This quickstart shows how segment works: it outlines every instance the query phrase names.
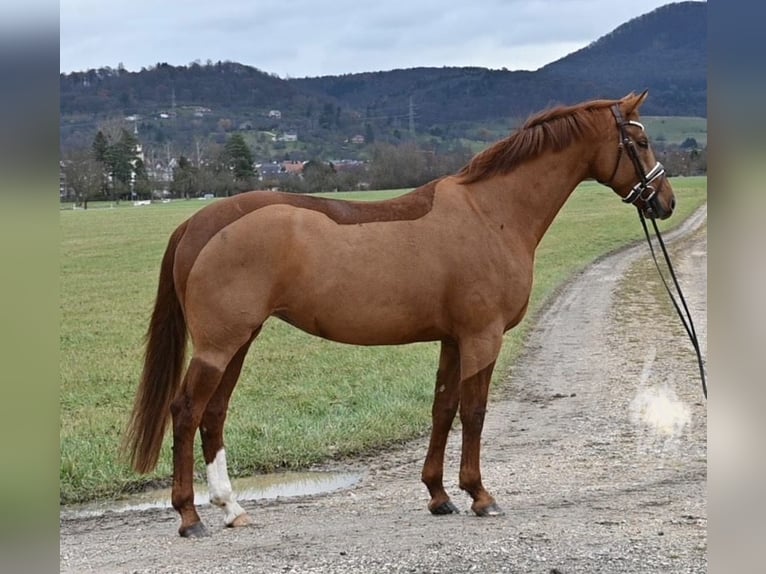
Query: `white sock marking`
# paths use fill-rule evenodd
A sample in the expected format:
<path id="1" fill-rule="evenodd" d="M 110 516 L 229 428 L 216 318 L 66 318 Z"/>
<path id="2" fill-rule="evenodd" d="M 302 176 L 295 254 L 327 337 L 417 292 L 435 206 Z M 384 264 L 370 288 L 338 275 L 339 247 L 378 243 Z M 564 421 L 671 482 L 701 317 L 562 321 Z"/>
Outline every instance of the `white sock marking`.
<path id="1" fill-rule="evenodd" d="M 236 501 L 228 474 L 225 450 L 223 448 L 218 451 L 214 460 L 206 466 L 210 501 L 224 510 L 225 515 L 224 520 L 227 525 L 231 525 L 234 519 L 245 512 Z"/>

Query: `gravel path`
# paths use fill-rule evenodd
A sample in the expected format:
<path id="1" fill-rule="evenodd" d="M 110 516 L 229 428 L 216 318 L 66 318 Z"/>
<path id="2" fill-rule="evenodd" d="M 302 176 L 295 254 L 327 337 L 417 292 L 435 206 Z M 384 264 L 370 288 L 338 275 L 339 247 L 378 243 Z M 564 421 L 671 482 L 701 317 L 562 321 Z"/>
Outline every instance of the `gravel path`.
<path id="1" fill-rule="evenodd" d="M 706 452 L 707 415 L 693 350 L 642 244 L 597 262 L 567 286 L 539 318 L 523 356 L 501 386 L 497 378 L 485 424 L 482 460 L 484 483 L 506 511 L 506 516 L 481 519 L 467 513 L 434 518 L 426 511 L 427 492 L 418 479 L 427 444 L 423 439 L 368 459 L 349 461 L 341 470 L 363 471 L 364 477 L 354 488 L 319 496 L 243 503 L 256 525 L 242 529 L 223 529 L 218 509 L 203 506 L 200 513 L 214 536 L 192 541 L 177 537 L 178 517 L 171 508 L 60 520 L 60 566 L 62 572 L 285 572 L 318 573 L 367 572 L 506 572 L 556 574 L 589 573 L 698 573 L 707 571 Z M 702 350 L 706 354 L 707 213 L 704 207 L 669 239 L 673 261 L 694 319 Z M 453 430 L 447 452 L 446 487 L 461 510 L 468 511 L 470 500 L 457 489 L 460 430 Z"/>

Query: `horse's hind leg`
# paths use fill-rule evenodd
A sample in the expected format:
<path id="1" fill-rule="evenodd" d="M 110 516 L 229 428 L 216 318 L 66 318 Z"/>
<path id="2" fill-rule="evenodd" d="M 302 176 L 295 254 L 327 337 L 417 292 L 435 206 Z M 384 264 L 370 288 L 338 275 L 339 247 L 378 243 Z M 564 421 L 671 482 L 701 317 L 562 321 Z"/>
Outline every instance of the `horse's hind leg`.
<path id="1" fill-rule="evenodd" d="M 243 526 L 250 523 L 249 517 L 235 499 L 228 473 L 223 437 L 223 430 L 230 398 L 234 388 L 239 378 L 244 360 L 253 339 L 258 335 L 259 329 L 248 342 L 239 349 L 228 365 L 218 387 L 208 403 L 199 426 L 203 453 L 206 466 L 210 501 L 224 510 L 224 523 L 228 526 Z"/>
<path id="2" fill-rule="evenodd" d="M 437 374 L 434 400 L 432 408 L 432 429 L 428 451 L 422 472 L 422 480 L 428 489 L 431 497 L 428 507 L 431 513 L 439 515 L 459 512 L 448 496 L 443 485 L 443 474 L 444 454 L 449 432 L 459 404 L 459 381 L 460 369 L 458 348 L 453 342 L 442 342 L 439 366 Z"/>
<path id="3" fill-rule="evenodd" d="M 170 405 L 173 422 L 173 469 L 172 504 L 181 516 L 180 534 L 185 537 L 204 536 L 208 534 L 197 513 L 194 504 L 193 480 L 194 454 L 193 449 L 195 432 L 199 425 L 208 402 L 220 383 L 227 361 L 221 363 L 210 359 L 205 360 L 196 355 L 190 361 L 180 392 Z"/>

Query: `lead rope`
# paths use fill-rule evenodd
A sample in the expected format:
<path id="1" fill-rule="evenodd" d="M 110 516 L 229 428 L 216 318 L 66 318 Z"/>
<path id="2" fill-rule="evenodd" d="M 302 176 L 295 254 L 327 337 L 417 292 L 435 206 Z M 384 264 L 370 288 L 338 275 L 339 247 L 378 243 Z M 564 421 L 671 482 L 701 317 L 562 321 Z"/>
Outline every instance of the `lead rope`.
<path id="1" fill-rule="evenodd" d="M 673 268 L 663 240 L 655 219 L 651 218 L 655 233 L 661 247 L 668 269 L 685 312 L 686 317 L 682 312 L 660 268 L 644 217 L 640 209 L 637 209 L 638 213 L 656 268 L 672 302 L 689 336 L 696 353 L 702 386 L 703 394 L 707 400 L 707 389 L 704 365 L 696 333 L 690 313 Z"/>

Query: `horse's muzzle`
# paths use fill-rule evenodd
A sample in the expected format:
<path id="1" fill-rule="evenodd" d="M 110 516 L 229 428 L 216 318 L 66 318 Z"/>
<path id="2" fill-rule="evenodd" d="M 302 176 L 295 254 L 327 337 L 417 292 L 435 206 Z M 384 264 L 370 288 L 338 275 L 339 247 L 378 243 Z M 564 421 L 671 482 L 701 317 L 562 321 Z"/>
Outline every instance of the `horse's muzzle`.
<path id="1" fill-rule="evenodd" d="M 646 218 L 664 220 L 670 217 L 674 211 L 676 203 L 674 197 L 671 197 L 666 208 L 665 208 L 656 193 L 646 202 L 645 202 L 642 208 L 642 212 Z"/>

